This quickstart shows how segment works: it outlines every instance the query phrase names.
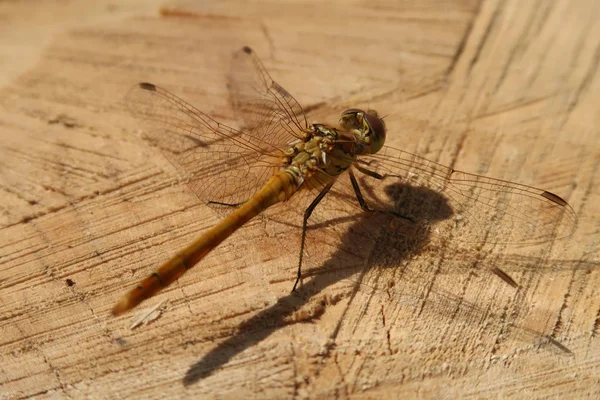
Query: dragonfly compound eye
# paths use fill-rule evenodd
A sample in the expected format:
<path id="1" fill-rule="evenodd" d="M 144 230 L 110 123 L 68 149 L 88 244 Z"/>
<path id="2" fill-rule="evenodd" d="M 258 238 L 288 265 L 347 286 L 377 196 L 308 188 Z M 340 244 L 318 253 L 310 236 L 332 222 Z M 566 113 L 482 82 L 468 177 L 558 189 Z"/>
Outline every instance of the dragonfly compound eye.
<path id="1" fill-rule="evenodd" d="M 383 146 L 385 142 L 386 134 L 386 130 L 385 125 L 382 119 L 378 117 L 376 112 L 369 110 L 368 112 L 363 114 L 364 121 L 365 121 L 369 128 L 369 132 L 366 136 L 370 137 L 370 150 L 371 154 L 378 152 Z"/>
<path id="2" fill-rule="evenodd" d="M 344 128 L 349 129 L 363 129 L 363 124 L 362 117 L 365 112 L 359 109 L 352 108 L 346 110 L 341 114 L 340 123 Z"/>
<path id="3" fill-rule="evenodd" d="M 386 131 L 384 123 L 374 110 L 365 111 L 358 109 L 348 109 L 342 113 L 340 123 L 346 129 L 358 131 L 365 145 L 365 153 L 373 154 L 379 151 L 385 143 Z"/>

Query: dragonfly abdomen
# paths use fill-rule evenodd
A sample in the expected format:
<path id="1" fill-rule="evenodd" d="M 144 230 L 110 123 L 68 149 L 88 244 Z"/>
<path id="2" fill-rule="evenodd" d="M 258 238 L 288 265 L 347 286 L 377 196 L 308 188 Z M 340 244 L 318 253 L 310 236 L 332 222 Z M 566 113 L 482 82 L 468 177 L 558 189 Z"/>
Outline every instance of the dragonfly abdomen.
<path id="1" fill-rule="evenodd" d="M 221 243 L 248 221 L 276 203 L 287 200 L 298 190 L 299 185 L 296 176 L 284 170 L 273 176 L 269 180 L 254 196 L 216 225 L 204 233 L 196 240 L 163 264 L 155 271 L 143 280 L 133 289 L 121 298 L 112 311 L 114 315 L 119 315 L 127 311 L 171 284 L 201 260 L 213 249 Z"/>

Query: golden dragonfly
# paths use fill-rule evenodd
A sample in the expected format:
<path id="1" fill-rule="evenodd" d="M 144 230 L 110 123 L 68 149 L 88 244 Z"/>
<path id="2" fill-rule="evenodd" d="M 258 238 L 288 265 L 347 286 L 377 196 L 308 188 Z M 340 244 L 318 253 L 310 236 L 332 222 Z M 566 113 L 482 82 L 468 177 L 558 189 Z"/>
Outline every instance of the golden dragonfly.
<path id="1" fill-rule="evenodd" d="M 418 156 L 385 145 L 386 125 L 376 111 L 351 108 L 342 112 L 337 126 L 308 122 L 302 107 L 287 91 L 273 80 L 253 50 L 247 46 L 235 52 L 228 77 L 232 106 L 242 128 L 235 129 L 218 122 L 177 96 L 152 83 L 139 83 L 128 93 L 127 102 L 131 113 L 143 123 L 145 139 L 161 150 L 165 156 L 188 181 L 189 186 L 202 201 L 233 210 L 223 220 L 173 256 L 122 297 L 111 311 L 117 316 L 131 309 L 172 283 L 252 218 L 278 203 L 292 203 L 292 199 L 304 199 L 302 226 L 295 290 L 301 278 L 307 226 L 313 210 L 329 192 L 353 192 L 354 201 L 366 212 L 384 212 L 411 223 L 410 217 L 399 215 L 386 188 L 388 184 L 403 183 L 432 190 L 441 195 L 452 209 L 454 218 L 434 222 L 437 234 L 458 236 L 467 241 L 506 243 L 538 243 L 572 235 L 577 223 L 576 215 L 568 203 L 556 194 L 529 186 L 458 171 Z M 347 176 L 342 184 L 340 176 Z"/>

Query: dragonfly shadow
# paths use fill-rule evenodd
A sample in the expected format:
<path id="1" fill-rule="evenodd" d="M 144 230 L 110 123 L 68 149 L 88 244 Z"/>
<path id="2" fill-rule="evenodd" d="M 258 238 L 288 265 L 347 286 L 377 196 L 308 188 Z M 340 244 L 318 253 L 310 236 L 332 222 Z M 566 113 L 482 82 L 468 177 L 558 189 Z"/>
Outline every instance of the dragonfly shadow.
<path id="1" fill-rule="evenodd" d="M 337 282 L 351 278 L 361 271 L 371 268 L 375 259 L 369 256 L 378 246 L 393 247 L 394 251 L 388 254 L 391 258 L 387 260 L 391 264 L 397 264 L 409 256 L 420 252 L 429 239 L 429 226 L 432 221 L 450 218 L 453 214 L 445 199 L 437 193 L 425 188 L 411 186 L 404 184 L 394 184 L 386 188 L 385 193 L 394 200 L 395 208 L 386 212 L 363 212 L 341 239 L 341 249 L 333 254 L 322 267 L 326 271 L 333 271 L 333 273 L 317 273 L 305 279 L 299 290 L 281 298 L 272 306 L 260 312 L 239 326 L 236 334 L 218 345 L 199 361 L 190 367 L 183 380 L 184 385 L 190 385 L 210 375 L 242 351 L 262 341 L 279 328 L 295 323 L 312 321 L 324 313 L 326 304 L 314 307 L 312 312 L 299 318 L 296 313 L 319 293 Z M 359 247 L 363 249 L 363 255 L 353 255 L 355 267 L 342 268 L 349 260 L 349 253 L 345 249 L 355 249 Z"/>
<path id="2" fill-rule="evenodd" d="M 388 212 L 363 212 L 351 225 L 341 238 L 340 248 L 318 268 L 305 275 L 301 289 L 281 298 L 272 306 L 260 312 L 239 326 L 235 334 L 218 345 L 200 360 L 189 368 L 183 380 L 184 385 L 191 385 L 209 376 L 244 350 L 261 342 L 278 329 L 299 322 L 309 322 L 320 317 L 327 309 L 327 295 L 323 297 L 310 307 L 306 307 L 310 301 L 318 299 L 318 294 L 340 282 L 351 282 L 353 288 L 350 295 L 349 305 L 360 290 L 376 290 L 386 297 L 386 287 L 399 286 L 411 291 L 411 287 L 403 277 L 403 265 L 409 265 L 411 258 L 425 252 L 433 238 L 443 243 L 443 238 L 435 234 L 435 222 L 452 218 L 454 214 L 446 199 L 438 193 L 422 187 L 415 187 L 405 184 L 394 184 L 385 188 L 384 192 L 394 202 L 386 201 Z M 459 294 L 429 291 L 429 299 L 421 299 L 421 309 L 432 302 L 435 315 L 454 321 L 468 319 L 495 318 L 500 321 L 506 317 L 501 309 L 498 315 L 467 301 Z M 512 326 L 529 337 L 542 337 L 562 354 L 570 354 L 570 350 L 552 338 L 540 332 L 523 327 Z M 331 336 L 334 341 L 343 320 L 343 316 Z M 433 285 L 429 282 L 420 282 L 420 286 Z M 389 204 L 394 204 L 394 208 L 390 211 Z"/>

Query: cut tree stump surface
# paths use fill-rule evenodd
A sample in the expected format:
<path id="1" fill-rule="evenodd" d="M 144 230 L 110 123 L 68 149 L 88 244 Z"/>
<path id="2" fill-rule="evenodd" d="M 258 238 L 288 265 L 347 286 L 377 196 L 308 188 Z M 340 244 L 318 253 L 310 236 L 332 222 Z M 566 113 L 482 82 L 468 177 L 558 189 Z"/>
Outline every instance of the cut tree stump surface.
<path id="1" fill-rule="evenodd" d="M 0 2 L 0 317 L 0 398 L 57 397 L 88 398 L 144 397 L 263 398 L 599 398 L 600 392 L 600 198 L 600 4 L 595 0 L 527 2 L 519 1 L 290 2 L 264 1 L 148 2 L 26 2 Z M 260 216 L 224 243 L 176 283 L 135 310 L 115 319 L 109 312 L 120 296 L 167 258 L 221 218 L 199 200 L 158 150 L 143 140 L 123 101 L 127 91 L 138 81 L 160 84 L 220 121 L 236 124 L 228 99 L 226 76 L 232 54 L 245 44 L 253 47 L 273 77 L 305 107 L 311 121 L 335 124 L 341 111 L 351 107 L 376 109 L 385 117 L 390 145 L 461 170 L 540 187 L 567 199 L 580 218 L 572 237 L 535 246 L 476 245 L 450 249 L 426 241 L 410 252 L 395 238 L 374 235 L 380 228 L 364 217 L 352 218 L 333 201 L 321 205 L 309 236 L 305 276 L 299 293 L 291 294 L 297 259 L 298 227 Z M 491 272 L 498 267 L 518 283 L 517 290 Z M 130 328 L 137 313 L 154 309 L 146 322 Z"/>

